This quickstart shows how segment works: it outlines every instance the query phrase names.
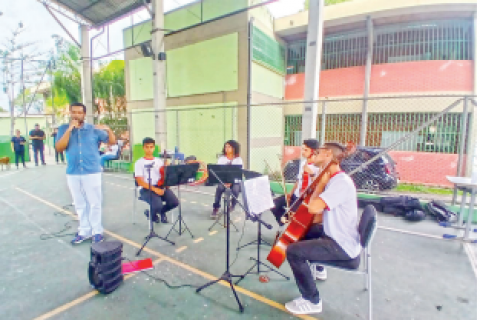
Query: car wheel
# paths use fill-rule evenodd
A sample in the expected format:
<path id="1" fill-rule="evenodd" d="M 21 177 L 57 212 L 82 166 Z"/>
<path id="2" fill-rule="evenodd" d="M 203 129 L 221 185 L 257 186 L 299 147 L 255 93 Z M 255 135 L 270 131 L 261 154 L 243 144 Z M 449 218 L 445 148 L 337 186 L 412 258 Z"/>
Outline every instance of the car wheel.
<path id="1" fill-rule="evenodd" d="M 366 180 L 362 183 L 361 188 L 362 190 L 366 190 L 372 192 L 376 192 L 380 190 L 380 186 L 378 182 L 372 179 L 367 179 L 369 180 Z"/>

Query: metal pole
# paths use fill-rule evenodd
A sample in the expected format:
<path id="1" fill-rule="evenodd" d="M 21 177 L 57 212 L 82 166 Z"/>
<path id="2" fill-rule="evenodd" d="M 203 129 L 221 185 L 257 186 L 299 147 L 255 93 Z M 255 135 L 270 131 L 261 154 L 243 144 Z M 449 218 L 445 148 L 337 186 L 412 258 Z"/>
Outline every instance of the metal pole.
<path id="1" fill-rule="evenodd" d="M 90 48 L 89 33 L 88 26 L 82 24 L 80 27 L 81 48 L 82 68 L 81 78 L 82 96 L 83 103 L 86 107 L 86 117 L 88 122 L 93 124 L 93 103 L 92 99 L 93 95 L 91 76 L 91 65 Z"/>
<path id="2" fill-rule="evenodd" d="M 153 60 L 153 72 L 154 94 L 155 127 L 155 139 L 159 145 L 160 148 L 166 148 L 167 144 L 166 115 L 165 113 L 166 109 L 165 74 L 166 74 L 165 70 L 166 66 L 165 60 L 159 60 L 159 54 L 165 52 L 164 47 L 164 9 L 163 0 L 153 0 L 152 2 L 154 15 L 152 22 L 152 38 Z"/>
<path id="3" fill-rule="evenodd" d="M 251 161 L 250 162 L 251 152 L 251 98 L 252 80 L 251 81 L 252 74 L 252 60 L 253 52 L 252 39 L 254 18 L 252 16 L 249 21 L 248 28 L 248 46 L 247 79 L 247 138 L 247 157 L 246 161 L 247 165 L 246 164 L 247 169 L 250 169 L 250 165 Z"/>
<path id="4" fill-rule="evenodd" d="M 320 145 L 323 145 L 325 142 L 325 137 L 326 119 L 326 101 L 323 101 L 322 104 L 322 121 L 321 130 L 320 141 Z"/>
<path id="5" fill-rule="evenodd" d="M 323 16 L 324 0 L 311 0 L 310 4 L 308 20 L 305 73 L 304 100 L 309 101 L 317 100 L 319 96 L 320 77 L 321 67 L 321 58 L 323 35 Z M 302 140 L 312 138 L 316 138 L 316 122 L 318 110 L 318 102 L 310 102 L 304 104 L 304 107 L 302 117 Z"/>
<path id="6" fill-rule="evenodd" d="M 361 146 L 365 146 L 366 142 L 367 131 L 368 123 L 368 98 L 370 89 L 371 71 L 372 65 L 373 45 L 374 41 L 373 28 L 373 24 L 372 20 L 370 16 L 368 16 L 366 21 L 367 27 L 368 42 L 368 46 L 366 62 L 365 70 L 364 91 L 362 112 L 361 125 L 360 139 L 359 144 Z"/>

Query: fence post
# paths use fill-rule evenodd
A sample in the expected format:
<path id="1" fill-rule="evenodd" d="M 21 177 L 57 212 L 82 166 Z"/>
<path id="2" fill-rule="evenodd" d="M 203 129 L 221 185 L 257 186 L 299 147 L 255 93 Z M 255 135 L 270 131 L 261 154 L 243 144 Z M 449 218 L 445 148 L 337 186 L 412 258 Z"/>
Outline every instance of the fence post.
<path id="1" fill-rule="evenodd" d="M 127 111 L 128 122 L 127 123 L 129 127 L 129 144 L 130 162 L 133 163 L 133 146 L 134 142 L 133 129 L 133 117 L 132 112 L 129 112 Z"/>
<path id="2" fill-rule="evenodd" d="M 468 102 L 467 97 L 464 97 L 463 106 L 462 120 L 461 127 L 461 134 L 460 138 L 458 151 L 457 170 L 457 176 L 462 176 L 463 169 L 464 155 L 466 141 L 467 135 L 466 136 L 467 130 L 468 108 Z M 457 188 L 455 185 L 452 200 L 452 205 L 455 205 L 457 196 Z"/>
<path id="3" fill-rule="evenodd" d="M 326 118 L 326 101 L 323 101 L 322 104 L 322 121 L 321 128 L 320 141 L 320 145 L 323 145 L 325 142 L 325 136 Z"/>
<path id="4" fill-rule="evenodd" d="M 459 148 L 459 154 L 457 168 L 457 176 L 462 176 L 463 174 L 463 163 L 464 159 L 465 147 L 467 135 L 467 131 L 468 109 L 468 102 L 467 97 L 465 97 L 463 103 L 462 125 L 461 130 L 461 134 Z"/>
<path id="5" fill-rule="evenodd" d="M 180 136 L 179 123 L 180 125 L 179 116 L 179 110 L 176 110 L 176 145 L 178 149 L 176 150 L 180 150 Z"/>

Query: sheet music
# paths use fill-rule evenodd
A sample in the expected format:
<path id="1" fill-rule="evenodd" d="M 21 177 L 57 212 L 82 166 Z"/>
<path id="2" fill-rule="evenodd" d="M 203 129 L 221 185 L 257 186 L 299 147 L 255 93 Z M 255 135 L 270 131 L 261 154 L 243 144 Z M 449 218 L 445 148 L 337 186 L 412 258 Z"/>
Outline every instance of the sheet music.
<path id="1" fill-rule="evenodd" d="M 255 178 L 244 181 L 244 190 L 246 198 L 248 204 L 248 208 L 251 214 L 257 215 L 267 210 L 271 209 L 274 205 L 271 193 L 269 179 L 268 181 L 268 176 L 264 176 Z"/>

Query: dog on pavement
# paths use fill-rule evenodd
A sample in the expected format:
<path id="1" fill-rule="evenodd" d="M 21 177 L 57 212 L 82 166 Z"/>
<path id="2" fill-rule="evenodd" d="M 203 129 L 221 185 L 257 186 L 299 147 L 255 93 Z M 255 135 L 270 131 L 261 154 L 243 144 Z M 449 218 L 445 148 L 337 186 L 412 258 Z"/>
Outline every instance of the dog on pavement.
<path id="1" fill-rule="evenodd" d="M 3 172 L 5 166 L 8 171 L 10 168 L 10 158 L 8 157 L 0 157 L 0 165 L 2 169 Z"/>

